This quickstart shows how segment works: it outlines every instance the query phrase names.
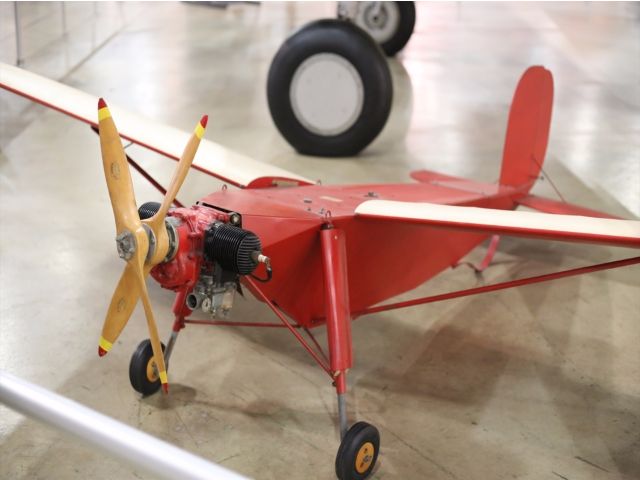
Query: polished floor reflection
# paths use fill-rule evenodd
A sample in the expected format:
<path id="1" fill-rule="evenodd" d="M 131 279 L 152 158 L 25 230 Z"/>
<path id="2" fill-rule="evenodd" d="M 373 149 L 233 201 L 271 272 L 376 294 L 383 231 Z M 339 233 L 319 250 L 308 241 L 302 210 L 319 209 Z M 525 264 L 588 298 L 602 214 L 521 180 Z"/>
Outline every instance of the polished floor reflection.
<path id="1" fill-rule="evenodd" d="M 226 9 L 187 3 L 66 4 L 66 35 L 62 30 L 60 4 L 20 4 L 26 67 L 188 131 L 203 112 L 209 114 L 208 138 L 253 157 L 328 183 L 409 181 L 409 171 L 422 168 L 491 181 L 498 177 L 508 107 L 518 77 L 530 64 L 543 64 L 555 74 L 555 107 L 544 179 L 534 191 L 629 218 L 640 216 L 640 9 L 636 3 L 420 3 L 416 31 L 407 48 L 390 63 L 396 91 L 390 121 L 381 135 L 360 157 L 329 160 L 296 155 L 273 127 L 266 104 L 266 77 L 271 58 L 286 36 L 309 20 L 334 15 L 335 3 L 238 4 Z M 334 393 L 325 377 L 286 332 L 188 327 L 180 336 L 171 364 L 172 394 L 141 399 L 129 387 L 127 372 L 130 353 L 146 334 L 143 312 L 138 310 L 111 354 L 100 360 L 95 353 L 99 329 L 121 267 L 113 253 L 113 222 L 99 158 L 98 139 L 86 126 L 0 91 L 0 368 L 49 388 L 239 472 L 258 479 L 331 478 L 338 439 Z M 381 431 L 383 450 L 373 478 L 424 479 L 566 479 L 639 478 L 638 431 L 640 424 L 640 280 L 638 267 L 362 318 L 354 323 L 355 368 L 350 374 L 350 417 L 375 423 Z M 144 474 L 0 407 L 0 478 L 148 478 Z M 460 266 L 403 298 L 440 292 L 630 256 L 634 251 L 504 238 L 493 266 L 481 277 Z M 14 62 L 13 4 L 0 4 L 0 59 Z M 222 185 L 195 171 L 184 185 L 180 200 L 190 203 Z M 168 335 L 173 295 L 152 285 L 150 292 L 164 337 Z M 168 179 L 175 164 L 132 146 L 130 153 L 160 179 Z M 255 300 L 239 301 L 233 313 L 238 319 L 271 321 L 270 312 Z M 159 198 L 152 188 L 139 177 L 133 178 L 139 202 Z M 469 260 L 481 260 L 485 249 L 478 249 Z"/>

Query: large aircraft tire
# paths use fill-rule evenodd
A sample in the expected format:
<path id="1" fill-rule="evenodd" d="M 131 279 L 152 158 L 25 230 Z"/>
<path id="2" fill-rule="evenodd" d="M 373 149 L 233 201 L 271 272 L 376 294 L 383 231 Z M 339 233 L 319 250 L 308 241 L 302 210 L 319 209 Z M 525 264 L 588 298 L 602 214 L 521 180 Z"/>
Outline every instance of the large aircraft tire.
<path id="1" fill-rule="evenodd" d="M 267 90 L 268 105 L 275 124 L 283 136 L 299 153 L 317 156 L 352 156 L 364 149 L 382 130 L 389 115 L 393 92 L 391 76 L 384 54 L 368 34 L 349 22 L 332 19 L 324 19 L 309 23 L 286 40 L 273 59 L 268 75 Z"/>
<path id="2" fill-rule="evenodd" d="M 388 56 L 393 56 L 405 47 L 413 32 L 416 18 L 415 2 L 401 2 L 387 1 L 385 2 L 362 2 L 359 6 L 354 22 L 363 29 L 368 32 L 381 47 Z"/>

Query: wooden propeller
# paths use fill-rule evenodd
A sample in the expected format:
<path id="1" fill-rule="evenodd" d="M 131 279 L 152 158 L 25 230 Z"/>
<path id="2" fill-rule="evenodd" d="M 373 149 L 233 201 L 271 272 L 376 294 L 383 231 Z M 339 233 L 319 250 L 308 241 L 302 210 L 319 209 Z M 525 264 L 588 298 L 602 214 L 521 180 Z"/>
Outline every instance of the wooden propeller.
<path id="1" fill-rule="evenodd" d="M 172 179 L 159 211 L 152 218 L 142 221 L 138 215 L 133 188 L 125 153 L 114 122 L 104 99 L 99 99 L 98 106 L 99 132 L 104 170 L 116 226 L 116 242 L 119 254 L 127 263 L 114 293 L 107 313 L 98 347 L 99 356 L 103 356 L 109 351 L 128 321 L 139 298 L 142 299 L 155 362 L 164 392 L 168 392 L 168 382 L 165 363 L 157 328 L 150 302 L 146 285 L 146 278 L 152 268 L 165 259 L 169 249 L 169 240 L 164 221 L 168 210 L 181 186 L 194 158 L 209 117 L 203 116 L 186 146 Z M 151 236 L 155 241 L 155 246 L 150 256 L 149 252 Z"/>

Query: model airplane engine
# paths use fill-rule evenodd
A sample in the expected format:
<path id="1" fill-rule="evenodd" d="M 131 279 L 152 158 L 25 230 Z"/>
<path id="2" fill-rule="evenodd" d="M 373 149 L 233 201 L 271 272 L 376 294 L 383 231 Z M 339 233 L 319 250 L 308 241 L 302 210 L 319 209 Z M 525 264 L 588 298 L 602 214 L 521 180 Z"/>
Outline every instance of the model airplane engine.
<path id="1" fill-rule="evenodd" d="M 191 310 L 199 309 L 215 318 L 227 318 L 232 307 L 236 291 L 240 291 L 239 276 L 252 274 L 262 257 L 260 240 L 254 233 L 224 222 L 217 221 L 210 224 L 204 233 L 203 244 L 203 262 L 198 282 L 186 299 L 187 305 Z"/>
<path id="2" fill-rule="evenodd" d="M 171 243 L 167 261 L 156 266 L 150 272 L 163 288 L 179 291 L 189 287 L 191 291 L 186 298 L 186 305 L 191 311 L 200 310 L 214 318 L 227 318 L 232 307 L 236 292 L 240 290 L 240 276 L 252 274 L 260 263 L 264 263 L 270 273 L 269 259 L 262 254 L 260 240 L 255 234 L 240 227 L 241 217 L 236 213 L 229 213 L 204 206 L 196 206 L 191 208 L 177 208 L 168 212 L 166 223 Z M 149 202 L 140 207 L 139 212 L 141 218 L 151 218 L 159 206 Z"/>

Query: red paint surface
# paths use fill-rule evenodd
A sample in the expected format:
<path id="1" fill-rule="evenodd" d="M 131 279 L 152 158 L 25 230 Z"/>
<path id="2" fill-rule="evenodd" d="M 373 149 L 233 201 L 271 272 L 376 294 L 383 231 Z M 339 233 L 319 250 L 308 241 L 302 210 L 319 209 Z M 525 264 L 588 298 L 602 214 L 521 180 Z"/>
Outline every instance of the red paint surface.
<path id="1" fill-rule="evenodd" d="M 522 76 L 518 84 L 511 104 L 505 140 L 500 178 L 499 184 L 512 186 L 525 185 L 532 186 L 538 176 L 544 160 L 548 143 L 553 101 L 553 80 L 551 72 L 540 66 L 529 67 Z"/>
<path id="2" fill-rule="evenodd" d="M 204 220 L 207 212 L 237 212 L 242 215 L 243 227 L 257 234 L 262 243 L 263 253 L 271 258 L 274 278 L 264 285 L 245 281 L 249 291 L 260 299 L 275 306 L 305 328 L 325 323 L 327 290 L 337 285 L 325 285 L 321 241 L 321 226 L 328 222 L 342 232 L 346 254 L 347 288 L 350 312 L 364 311 L 371 306 L 416 287 L 456 263 L 487 237 L 487 232 L 474 230 L 463 225 L 426 225 L 401 219 L 366 218 L 353 214 L 359 204 L 372 198 L 410 202 L 422 202 L 512 210 L 525 197 L 542 164 L 548 136 L 553 86 L 550 72 L 541 67 L 532 67 L 523 75 L 515 94 L 509 122 L 500 184 L 488 184 L 426 171 L 413 172 L 412 176 L 421 183 L 341 186 L 301 185 L 284 188 L 272 188 L 280 179 L 266 178 L 257 180 L 244 190 L 227 189 L 210 194 L 197 203 Z M 187 266 L 178 266 L 176 272 L 170 274 L 171 265 L 167 263 L 165 281 L 154 275 L 164 285 L 179 289 L 192 281 L 194 272 Z M 502 233 L 521 234 L 531 233 L 511 230 Z M 197 241 L 190 239 L 192 254 Z M 338 274 L 331 273 L 334 283 Z M 592 240 L 586 237 L 572 240 Z"/>
<path id="3" fill-rule="evenodd" d="M 228 217 L 222 212 L 207 208 L 197 207 L 179 208 L 170 211 L 168 215 L 181 220 L 182 224 L 177 230 L 179 239 L 178 243 L 179 248 L 171 261 L 159 264 L 150 271 L 152 277 L 165 288 L 178 292 L 186 296 L 185 290 L 190 291 L 198 280 L 200 273 L 200 267 L 203 261 L 203 243 L 204 233 L 211 223 L 218 221 L 227 221 Z M 174 304 L 174 313 L 178 315 L 182 312 Z"/>
<path id="4" fill-rule="evenodd" d="M 320 233 L 322 255 L 325 307 L 330 364 L 332 372 L 343 372 L 352 367 L 351 314 L 349 296 L 346 243 L 344 234 L 341 230 L 333 228 L 323 228 Z"/>
<path id="5" fill-rule="evenodd" d="M 545 213 L 588 216 L 602 218 L 620 219 L 621 217 L 614 216 L 601 212 L 568 203 L 554 200 L 534 195 L 527 195 L 517 200 L 517 204 Z"/>
<path id="6" fill-rule="evenodd" d="M 535 276 L 467 289 L 451 292 L 400 302 L 373 307 L 362 311 L 352 312 L 353 316 L 363 315 L 404 308 L 468 296 L 512 288 L 574 276 L 610 269 L 620 268 L 640 263 L 640 257 L 632 257 L 626 259 L 609 262 Z"/>
<path id="7" fill-rule="evenodd" d="M 325 290 L 320 232 L 329 215 L 334 226 L 343 232 L 347 261 L 349 302 L 351 311 L 361 310 L 416 287 L 455 263 L 486 238 L 484 234 L 459 232 L 404 222 L 358 218 L 354 214 L 355 207 L 371 198 L 442 203 L 511 209 L 515 204 L 512 197 L 520 194 L 514 189 L 466 181 L 478 190 L 494 191 L 494 195 L 484 195 L 440 185 L 422 184 L 336 186 L 308 186 L 262 190 L 221 190 L 202 199 L 198 204 L 241 213 L 244 227 L 260 236 L 265 256 L 270 256 L 273 269 L 273 280 L 259 286 L 260 290 L 281 309 L 303 326 L 310 327 L 325 323 Z"/>

